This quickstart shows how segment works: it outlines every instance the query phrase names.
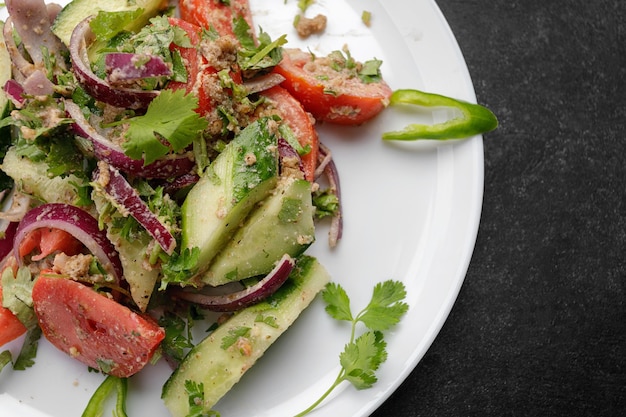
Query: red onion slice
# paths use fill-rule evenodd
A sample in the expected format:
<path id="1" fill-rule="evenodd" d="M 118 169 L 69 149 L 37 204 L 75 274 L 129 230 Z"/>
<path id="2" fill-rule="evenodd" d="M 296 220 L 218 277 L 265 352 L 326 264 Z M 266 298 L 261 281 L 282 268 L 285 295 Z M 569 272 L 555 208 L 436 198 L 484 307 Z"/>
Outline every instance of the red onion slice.
<path id="1" fill-rule="evenodd" d="M 105 69 L 108 75 L 106 80 L 113 85 L 125 82 L 138 80 L 146 78 L 167 76 L 171 75 L 171 71 L 169 67 L 160 57 L 151 55 L 130 53 L 115 52 L 105 55 Z"/>
<path id="2" fill-rule="evenodd" d="M 172 254 L 176 246 L 176 240 L 169 230 L 148 207 L 146 203 L 142 200 L 137 192 L 127 181 L 116 168 L 104 163 L 99 163 L 97 168 L 94 172 L 94 181 L 101 185 L 106 193 L 140 223 L 162 248 L 168 255 Z"/>
<path id="3" fill-rule="evenodd" d="M 189 154 L 175 154 L 159 159 L 148 165 L 144 165 L 143 160 L 136 160 L 125 155 L 121 147 L 115 144 L 99 133 L 86 119 L 79 106 L 69 100 L 65 100 L 65 109 L 70 118 L 75 121 L 74 128 L 77 133 L 89 141 L 91 145 L 91 151 L 97 159 L 104 161 L 122 171 L 137 177 L 146 178 L 158 178 L 162 179 L 180 176 L 191 171 L 195 163 Z"/>
<path id="4" fill-rule="evenodd" d="M 219 295 L 210 295 L 182 290 L 177 290 L 174 294 L 175 297 L 197 304 L 209 310 L 219 312 L 229 312 L 238 310 L 257 303 L 268 297 L 281 287 L 288 278 L 295 265 L 295 260 L 288 255 L 286 253 L 277 263 L 273 270 L 264 278 L 256 284 L 243 290 L 229 294 Z"/>
<path id="5" fill-rule="evenodd" d="M 3 231 L 4 236 L 0 240 L 0 261 L 4 260 L 4 258 L 12 252 L 13 248 L 13 243 L 15 235 L 17 230 L 18 224 L 17 222 L 7 222 L 6 226 Z"/>
<path id="6" fill-rule="evenodd" d="M 343 229 L 343 220 L 341 194 L 341 190 L 338 170 L 334 161 L 330 149 L 320 142 L 319 145 L 319 157 L 320 163 L 324 165 L 323 172 L 328 180 L 330 188 L 337 197 L 339 206 L 338 212 L 332 218 L 329 233 L 329 246 L 334 248 L 342 237 Z"/>
<path id="7" fill-rule="evenodd" d="M 23 260 L 19 255 L 19 248 L 24 238 L 30 231 L 41 228 L 53 228 L 62 230 L 70 234 L 79 241 L 100 261 L 106 272 L 110 274 L 115 278 L 118 285 L 121 281 L 123 274 L 122 266 L 117 252 L 104 231 L 99 229 L 98 222 L 95 218 L 85 211 L 77 207 L 61 203 L 48 203 L 34 208 L 27 212 L 17 228 L 13 244 L 13 253 L 19 264 L 23 264 Z"/>
<path id="8" fill-rule="evenodd" d="M 244 82 L 243 85 L 248 93 L 249 94 L 257 93 L 263 91 L 267 90 L 273 87 L 282 83 L 286 79 L 282 75 L 275 73 L 271 73 L 253 78 Z"/>
<path id="9" fill-rule="evenodd" d="M 96 76 L 91 69 L 88 59 L 87 49 L 87 45 L 93 36 L 89 23 L 92 17 L 88 17 L 77 25 L 71 35 L 69 49 L 72 62 L 72 69 L 76 76 L 78 81 L 89 94 L 98 100 L 117 107 L 137 109 L 147 108 L 148 104 L 160 93 L 156 90 L 145 90 L 114 87 L 104 80 Z"/>
<path id="10" fill-rule="evenodd" d="M 4 91 L 8 97 L 16 107 L 21 108 L 25 101 L 24 95 L 24 89 L 15 79 L 10 79 L 5 83 L 4 87 Z"/>

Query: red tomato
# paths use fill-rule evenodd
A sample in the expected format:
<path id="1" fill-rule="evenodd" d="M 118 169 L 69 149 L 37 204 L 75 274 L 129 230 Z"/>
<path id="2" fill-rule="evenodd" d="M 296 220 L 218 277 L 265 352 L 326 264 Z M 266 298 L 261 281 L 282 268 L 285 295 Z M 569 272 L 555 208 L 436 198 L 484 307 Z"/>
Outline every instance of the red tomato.
<path id="1" fill-rule="evenodd" d="M 182 82 L 174 81 L 169 83 L 167 88 L 174 90 L 185 89 L 187 94 L 194 93 L 198 98 L 198 113 L 205 114 L 211 110 L 210 98 L 205 94 L 204 89 L 200 88 L 202 84 L 203 72 L 204 60 L 196 46 L 200 43 L 202 28 L 196 25 L 180 19 L 174 18 L 169 18 L 170 24 L 182 28 L 187 34 L 191 44 L 195 47 L 185 48 L 173 44 L 169 47 L 174 50 L 178 50 L 182 57 L 187 71 L 187 82 Z"/>
<path id="2" fill-rule="evenodd" d="M 224 2 L 216 0 L 179 0 L 179 8 L 182 19 L 204 28 L 214 27 L 220 35 L 234 35 L 232 24 L 233 19 L 242 15 L 252 30 L 254 28 L 250 6 L 248 0 L 231 0 L 228 2 Z"/>
<path id="3" fill-rule="evenodd" d="M 20 336 L 26 332 L 26 328 L 19 320 L 9 309 L 2 307 L 1 303 L 2 297 L 2 288 L 0 285 L 0 347 Z"/>
<path id="4" fill-rule="evenodd" d="M 82 284 L 72 280 L 41 275 L 35 282 L 32 293 L 34 309 L 44 336 L 57 348 L 89 366 L 118 377 L 128 377 L 142 369 L 151 358 L 165 335 L 164 330 L 151 320 L 139 315 L 128 308 Z"/>
<path id="5" fill-rule="evenodd" d="M 52 228 L 40 228 L 29 232 L 21 243 L 19 249 L 19 256 L 23 257 L 29 254 L 38 247 L 40 253 L 32 257 L 33 260 L 40 260 L 53 253 L 57 252 L 61 252 L 71 256 L 80 253 L 84 245 L 69 233 L 63 230 Z"/>
<path id="6" fill-rule="evenodd" d="M 295 49 L 284 49 L 282 62 L 275 68 L 275 72 L 284 76 L 285 80 L 281 85 L 289 91 L 317 120 L 344 125 L 359 125 L 369 120 L 378 114 L 388 105 L 392 90 L 384 81 L 366 84 L 357 77 L 348 77 L 324 64 L 322 59 L 313 57 L 311 53 Z"/>
<path id="7" fill-rule="evenodd" d="M 305 174 L 305 178 L 310 181 L 315 180 L 315 172 L 318 163 L 319 147 L 319 142 L 317 133 L 314 127 L 314 121 L 301 104 L 286 90 L 278 85 L 261 93 L 261 94 L 271 101 L 277 109 L 281 116 L 292 130 L 302 146 L 310 145 L 311 151 L 301 157 Z"/>

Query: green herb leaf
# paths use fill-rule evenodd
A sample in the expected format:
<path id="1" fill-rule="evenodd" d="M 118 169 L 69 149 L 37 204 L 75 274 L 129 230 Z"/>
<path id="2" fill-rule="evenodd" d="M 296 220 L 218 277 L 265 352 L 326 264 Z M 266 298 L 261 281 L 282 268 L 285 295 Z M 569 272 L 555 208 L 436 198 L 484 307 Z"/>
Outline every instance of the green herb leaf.
<path id="1" fill-rule="evenodd" d="M 251 328 L 244 326 L 239 327 L 230 330 L 228 335 L 224 336 L 221 343 L 220 347 L 225 350 L 236 343 L 240 338 L 248 336 L 250 332 Z"/>
<path id="2" fill-rule="evenodd" d="M 381 332 L 370 332 L 365 333 L 359 337 L 352 343 L 347 344 L 344 351 L 340 356 L 340 363 L 345 371 L 345 379 L 349 381 L 358 389 L 363 389 L 370 388 L 377 380 L 375 372 L 379 367 L 381 363 L 386 360 L 387 354 L 385 349 L 386 345 Z"/>
<path id="3" fill-rule="evenodd" d="M 145 115 L 138 116 L 124 120 L 120 123 L 128 123 L 129 127 L 126 136 L 128 140 L 122 144 L 126 154 L 132 158 L 139 160 L 143 159 L 146 165 L 161 157 L 165 156 L 170 150 L 179 151 L 187 147 L 207 127 L 207 120 L 194 111 L 198 106 L 198 99 L 193 94 L 185 95 L 185 90 L 162 90 L 160 94 L 151 102 Z M 161 141 L 166 141 L 169 146 L 164 145 Z"/>
<path id="4" fill-rule="evenodd" d="M 105 11 L 101 11 L 90 21 L 90 26 L 97 40 L 105 42 L 124 30 L 127 26 L 140 17 L 143 13 L 143 9 L 135 9 L 135 10 L 111 12 Z"/>
<path id="5" fill-rule="evenodd" d="M 365 324 L 369 329 L 381 331 L 386 330 L 398 323 L 402 315 L 404 315 L 408 309 L 408 305 L 401 301 L 406 297 L 406 292 L 403 284 L 389 280 L 375 285 L 372 298 L 369 304 L 363 312 L 359 315 L 357 319 Z"/>
<path id="6" fill-rule="evenodd" d="M 311 406 L 299 413 L 294 417 L 302 417 L 314 410 L 338 386 L 344 381 L 348 381 L 358 390 L 371 388 L 377 381 L 376 371 L 387 358 L 386 344 L 382 330 L 388 329 L 399 321 L 400 317 L 407 311 L 408 305 L 402 301 L 406 295 L 404 284 L 398 281 L 389 280 L 375 285 L 371 299 L 366 307 L 356 317 L 352 315 L 350 308 L 350 300 L 344 289 L 338 283 L 328 283 L 321 294 L 326 304 L 326 310 L 330 316 L 338 320 L 351 321 L 351 336 L 339 358 L 341 369 L 335 381 Z M 364 323 L 370 330 L 355 338 L 356 326 L 360 322 Z M 382 318 L 375 318 L 379 314 Z"/>
<path id="7" fill-rule="evenodd" d="M 33 302 L 31 294 L 34 283 L 30 271 L 26 266 L 19 268 L 14 278 L 12 268 L 6 268 L 2 274 L 2 285 L 3 291 L 2 306 L 9 309 L 22 323 L 28 329 L 36 328 L 38 322 L 33 307 Z"/>
<path id="8" fill-rule="evenodd" d="M 34 360 L 36 356 L 38 348 L 38 342 L 42 333 L 39 327 L 35 327 L 28 330 L 19 354 L 13 366 L 14 370 L 25 370 L 35 364 Z"/>
<path id="9" fill-rule="evenodd" d="M 350 300 L 343 287 L 336 283 L 329 283 L 322 292 L 322 298 L 327 304 L 325 308 L 327 313 L 333 318 L 337 320 L 350 321 L 354 320 L 350 309 Z"/>
<path id="10" fill-rule="evenodd" d="M 204 401 L 204 385 L 191 380 L 186 380 L 184 386 L 188 396 L 189 411 L 186 417 L 220 417 L 220 413 L 213 410 L 205 410 L 203 405 Z"/>

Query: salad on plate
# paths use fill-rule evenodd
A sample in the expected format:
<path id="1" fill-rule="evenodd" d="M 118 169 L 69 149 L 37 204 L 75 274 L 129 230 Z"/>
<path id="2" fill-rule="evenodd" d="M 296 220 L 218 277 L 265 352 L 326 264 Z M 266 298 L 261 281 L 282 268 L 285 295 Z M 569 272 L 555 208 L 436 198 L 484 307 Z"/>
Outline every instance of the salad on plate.
<path id="1" fill-rule="evenodd" d="M 397 140 L 464 138 L 496 128 L 494 115 L 482 106 L 410 89 L 392 90 L 382 77 L 380 60 L 357 61 L 347 45 L 321 57 L 312 51 L 288 46 L 286 35 L 273 38 L 254 24 L 249 1 L 182 0 L 175 5 L 161 0 L 74 0 L 63 7 L 40 0 L 6 0 L 8 16 L 2 27 L 0 112 L 2 205 L 0 346 L 22 339 L 18 356 L 4 349 L 0 364 L 24 371 L 35 363 L 39 339 L 43 338 L 67 357 L 104 376 L 82 415 L 100 416 L 111 392 L 117 395 L 114 413 L 125 415 L 125 399 L 134 375 L 148 371 L 159 361 L 171 370 L 160 395 L 172 416 L 220 415 L 214 407 L 320 293 L 332 318 L 352 322 L 352 334 L 341 358 L 341 372 L 328 392 L 345 379 L 362 390 L 377 381 L 374 373 L 386 357 L 383 332 L 394 326 L 407 309 L 403 284 L 389 280 L 374 286 L 370 305 L 353 316 L 346 291 L 332 279 L 323 264 L 307 251 L 316 240 L 319 222 L 328 223 L 328 246 L 341 245 L 343 216 L 339 174 L 332 152 L 318 132 L 318 125 L 362 126 L 391 106 L 453 107 L 460 116 L 434 125 L 409 124 L 404 130 L 385 132 L 382 139 Z M 302 13 L 293 24 L 312 24 Z M 367 328 L 361 336 L 355 331 L 358 321 Z M 312 30 L 324 31 L 317 20 Z M 303 14 L 307 2 L 298 3 Z"/>

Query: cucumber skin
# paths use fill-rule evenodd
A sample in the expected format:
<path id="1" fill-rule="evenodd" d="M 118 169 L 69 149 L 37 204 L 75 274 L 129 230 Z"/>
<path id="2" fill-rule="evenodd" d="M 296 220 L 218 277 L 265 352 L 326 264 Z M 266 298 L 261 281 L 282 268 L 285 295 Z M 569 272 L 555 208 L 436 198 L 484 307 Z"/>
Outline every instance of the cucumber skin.
<path id="1" fill-rule="evenodd" d="M 79 199 L 76 187 L 72 184 L 84 185 L 84 181 L 73 174 L 68 175 L 64 177 L 57 176 L 52 178 L 48 177 L 48 164 L 44 161 L 34 162 L 24 157 L 20 157 L 17 153 L 15 147 L 10 147 L 5 156 L 0 167 L 8 176 L 14 179 L 16 185 L 21 192 L 32 195 L 43 202 L 50 203 L 59 203 L 74 204 Z"/>
<path id="2" fill-rule="evenodd" d="M 271 271 L 275 264 L 285 253 L 296 259 L 302 253 L 315 241 L 314 208 L 311 200 L 311 183 L 305 180 L 281 177 L 277 186 L 272 195 L 262 202 L 260 206 L 253 211 L 243 225 L 212 261 L 211 265 L 203 276 L 202 281 L 212 286 L 216 286 L 258 275 L 264 275 Z M 281 219 L 281 212 L 289 200 L 298 201 L 298 213 L 291 219 Z"/>
<path id="3" fill-rule="evenodd" d="M 182 238 L 181 247 L 190 249 L 199 247 L 198 273 L 205 272 L 212 260 L 241 225 L 241 223 L 257 203 L 265 199 L 276 185 L 278 178 L 278 157 L 276 136 L 268 130 L 268 120 L 260 119 L 247 127 L 221 152 L 190 191 L 182 206 Z M 251 163 L 249 157 L 254 154 L 255 162 Z"/>
<path id="4" fill-rule="evenodd" d="M 137 30 L 146 24 L 150 18 L 155 16 L 158 12 L 165 9 L 167 5 L 167 0 L 73 0 L 64 7 L 59 13 L 55 19 L 51 28 L 54 34 L 68 47 L 72 32 L 79 22 L 92 15 L 96 15 L 101 11 L 113 12 L 118 11 L 131 11 L 140 8 L 144 9 L 143 15 L 133 23 L 133 27 L 126 28 L 130 30 Z"/>
<path id="5" fill-rule="evenodd" d="M 5 43 L 3 34 L 4 22 L 0 22 L 0 85 L 4 86 L 9 79 L 11 79 L 11 60 Z M 0 118 L 8 116 L 9 107 L 9 101 L 4 89 L 0 89 Z"/>
<path id="6" fill-rule="evenodd" d="M 247 370 L 251 368 L 269 347 L 296 319 L 330 280 L 328 272 L 314 257 L 303 255 L 297 259 L 296 266 L 289 279 L 278 291 L 267 300 L 238 312 L 192 349 L 163 386 L 162 398 L 173 417 L 186 417 L 189 412 L 189 398 L 184 386 L 188 379 L 204 385 L 204 409 L 208 411 L 236 384 Z M 252 352 L 247 356 L 243 354 L 233 345 L 226 349 L 221 348 L 222 339 L 229 334 L 229 330 L 241 328 L 243 326 L 251 328 L 248 338 Z M 276 328 L 256 320 L 259 315 L 266 317 L 274 317 Z"/>

